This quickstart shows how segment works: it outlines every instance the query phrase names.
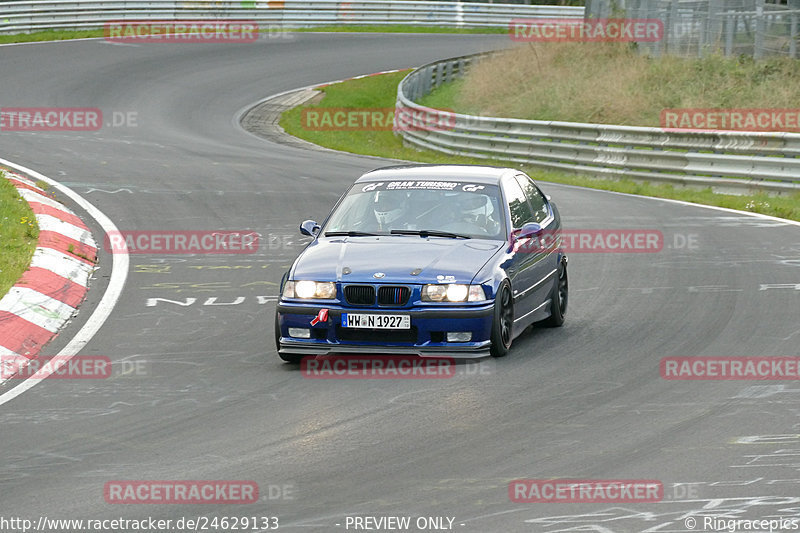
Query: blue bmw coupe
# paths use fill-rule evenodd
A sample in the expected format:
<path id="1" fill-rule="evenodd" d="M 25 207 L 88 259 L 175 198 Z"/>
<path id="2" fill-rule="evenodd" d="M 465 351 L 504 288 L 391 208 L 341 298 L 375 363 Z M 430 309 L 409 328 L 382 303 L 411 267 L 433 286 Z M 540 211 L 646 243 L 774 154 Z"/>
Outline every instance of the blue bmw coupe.
<path id="1" fill-rule="evenodd" d="M 461 165 L 417 165 L 380 168 L 362 175 L 336 204 L 324 223 L 307 220 L 300 225 L 300 232 L 313 238 L 284 276 L 275 318 L 275 340 L 280 358 L 297 364 L 303 356 L 329 354 L 408 354 L 470 358 L 491 355 L 498 358 L 507 354 L 514 338 L 534 322 L 561 327 L 565 318 L 568 294 L 567 258 L 557 237 L 561 228 L 559 211 L 528 175 L 516 169 Z"/>

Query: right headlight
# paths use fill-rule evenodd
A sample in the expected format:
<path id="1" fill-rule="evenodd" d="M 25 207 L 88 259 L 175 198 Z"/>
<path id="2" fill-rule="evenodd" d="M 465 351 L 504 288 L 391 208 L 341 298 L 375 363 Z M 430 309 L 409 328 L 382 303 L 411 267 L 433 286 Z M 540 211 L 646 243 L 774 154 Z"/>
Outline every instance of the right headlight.
<path id="1" fill-rule="evenodd" d="M 470 302 L 486 300 L 486 295 L 481 285 L 451 284 L 427 284 L 422 287 L 421 296 L 422 301 L 439 302 Z"/>

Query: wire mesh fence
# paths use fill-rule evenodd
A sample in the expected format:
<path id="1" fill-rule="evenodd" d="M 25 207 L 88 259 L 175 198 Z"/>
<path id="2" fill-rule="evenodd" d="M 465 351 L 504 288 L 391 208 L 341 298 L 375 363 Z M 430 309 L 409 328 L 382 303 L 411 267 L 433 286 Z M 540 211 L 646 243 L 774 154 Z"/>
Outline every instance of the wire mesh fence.
<path id="1" fill-rule="evenodd" d="M 659 18 L 664 24 L 663 38 L 656 42 L 639 42 L 639 46 L 643 51 L 656 56 L 664 53 L 701 56 L 712 53 L 721 53 L 725 55 L 746 55 L 757 59 L 772 56 L 798 57 L 798 40 L 800 36 L 800 0 L 789 0 L 785 3 L 777 3 L 764 0 L 588 0 L 586 7 L 586 16 L 594 18 L 624 17 L 629 18 Z"/>

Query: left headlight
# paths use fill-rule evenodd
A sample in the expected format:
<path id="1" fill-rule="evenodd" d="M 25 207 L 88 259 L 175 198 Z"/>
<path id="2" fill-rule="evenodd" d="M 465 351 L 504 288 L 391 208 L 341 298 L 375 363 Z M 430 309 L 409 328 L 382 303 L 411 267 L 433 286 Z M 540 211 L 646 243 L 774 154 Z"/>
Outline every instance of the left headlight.
<path id="1" fill-rule="evenodd" d="M 336 287 L 334 282 L 321 282 L 305 280 L 299 281 L 286 281 L 282 294 L 283 298 L 320 299 L 334 299 L 336 296 Z"/>
<path id="2" fill-rule="evenodd" d="M 450 284 L 430 284 L 422 286 L 421 297 L 422 301 L 443 302 L 461 302 L 470 301 L 470 302 L 486 300 L 485 292 L 480 285 Z"/>

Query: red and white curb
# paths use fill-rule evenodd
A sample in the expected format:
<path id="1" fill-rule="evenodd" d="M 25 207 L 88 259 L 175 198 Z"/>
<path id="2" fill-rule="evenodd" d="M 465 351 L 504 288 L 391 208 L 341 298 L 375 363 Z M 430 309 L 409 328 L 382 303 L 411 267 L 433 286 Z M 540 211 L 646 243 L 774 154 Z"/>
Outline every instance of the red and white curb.
<path id="1" fill-rule="evenodd" d="M 90 277 L 95 268 L 97 257 L 97 246 L 87 226 L 69 209 L 46 195 L 46 192 L 29 179 L 13 172 L 5 171 L 5 177 L 14 184 L 22 198 L 27 201 L 34 213 L 39 229 L 39 241 L 29 268 L 18 281 L 0 301 L 0 384 L 9 379 L 15 370 L 24 368 L 75 314 L 78 306 L 86 294 Z"/>

